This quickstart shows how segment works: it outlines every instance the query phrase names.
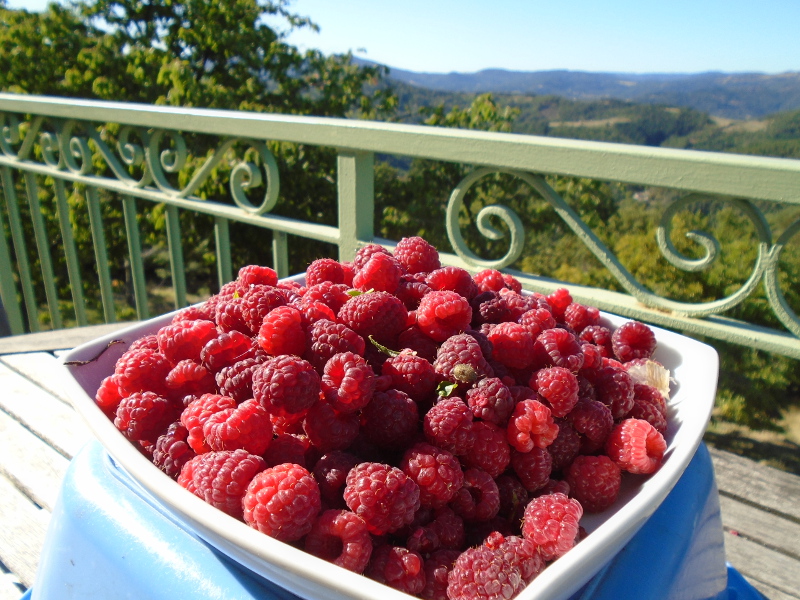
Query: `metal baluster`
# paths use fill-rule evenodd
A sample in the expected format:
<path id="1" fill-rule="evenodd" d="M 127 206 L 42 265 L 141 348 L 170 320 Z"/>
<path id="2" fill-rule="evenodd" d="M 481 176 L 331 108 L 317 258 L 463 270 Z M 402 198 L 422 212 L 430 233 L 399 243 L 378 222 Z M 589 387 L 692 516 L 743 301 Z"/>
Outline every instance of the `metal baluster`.
<path id="1" fill-rule="evenodd" d="M 96 262 L 105 322 L 110 323 L 116 322 L 116 312 L 107 253 L 107 248 L 98 192 L 95 187 L 88 187 L 86 193 L 88 212 L 92 237 L 92 241 Z"/>
<path id="2" fill-rule="evenodd" d="M 56 178 L 54 185 L 55 190 L 57 211 L 62 238 L 75 314 L 78 326 L 88 325 L 85 301 L 83 294 L 82 282 L 77 252 L 70 221 L 70 212 L 65 189 L 64 181 Z"/>
<path id="3" fill-rule="evenodd" d="M 339 239 L 339 260 L 348 261 L 353 259 L 361 241 L 372 241 L 374 234 L 374 154 L 370 152 L 348 151 L 340 151 L 337 160 L 338 217 Z"/>
<path id="4" fill-rule="evenodd" d="M 17 297 L 17 292 L 13 274 L 10 250 L 6 239 L 3 211 L 0 211 L 0 318 L 5 314 L 10 334 L 15 335 L 24 333 L 24 324 L 20 304 Z M 4 324 L 0 322 L 0 328 Z"/>
<path id="5" fill-rule="evenodd" d="M 175 306 L 177 309 L 187 306 L 186 293 L 186 283 L 180 224 L 178 208 L 174 206 L 170 205 L 166 207 L 166 221 L 168 244 L 170 256 L 170 262 L 173 288 L 175 296 Z"/>
<path id="6" fill-rule="evenodd" d="M 123 203 L 124 217 L 128 243 L 137 316 L 139 320 L 149 319 L 150 314 L 147 299 L 146 283 L 142 258 L 140 237 L 136 209 L 136 199 L 130 196 L 123 196 Z"/>
<path id="7" fill-rule="evenodd" d="M 277 231 L 273 231 L 273 239 L 272 243 L 273 257 L 273 266 L 279 278 L 284 278 L 289 276 L 288 245 L 288 237 L 286 233 Z"/>
<path id="8" fill-rule="evenodd" d="M 217 263 L 217 275 L 220 289 L 226 283 L 233 279 L 232 272 L 231 250 L 230 245 L 229 220 L 221 217 L 215 217 L 215 239 Z"/>

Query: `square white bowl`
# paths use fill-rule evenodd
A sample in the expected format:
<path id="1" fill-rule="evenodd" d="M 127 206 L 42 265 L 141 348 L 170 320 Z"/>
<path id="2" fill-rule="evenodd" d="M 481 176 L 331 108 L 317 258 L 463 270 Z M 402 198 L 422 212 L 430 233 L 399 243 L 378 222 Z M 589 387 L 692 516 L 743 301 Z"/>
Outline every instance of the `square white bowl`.
<path id="1" fill-rule="evenodd" d="M 410 596 L 348 571 L 267 536 L 207 504 L 180 486 L 147 460 L 114 426 L 94 403 L 95 392 L 103 378 L 113 373 L 115 362 L 133 341 L 170 323 L 174 313 L 143 322 L 78 347 L 61 357 L 63 363 L 96 359 L 87 364 L 63 366 L 63 385 L 74 406 L 114 460 L 167 512 L 185 527 L 245 567 L 302 597 L 311 600 L 409 600 Z M 662 466 L 651 476 L 626 476 L 617 503 L 601 514 L 583 516 L 582 524 L 590 534 L 565 555 L 550 565 L 516 597 L 520 600 L 565 600 L 581 588 L 628 542 L 660 504 L 680 478 L 700 443 L 713 407 L 718 375 L 718 355 L 712 347 L 673 332 L 653 327 L 658 344 L 654 357 L 670 370 L 673 379 L 668 415 L 667 449 Z M 627 320 L 620 317 L 602 313 L 606 324 L 616 328 Z M 117 339 L 122 343 L 108 345 Z"/>

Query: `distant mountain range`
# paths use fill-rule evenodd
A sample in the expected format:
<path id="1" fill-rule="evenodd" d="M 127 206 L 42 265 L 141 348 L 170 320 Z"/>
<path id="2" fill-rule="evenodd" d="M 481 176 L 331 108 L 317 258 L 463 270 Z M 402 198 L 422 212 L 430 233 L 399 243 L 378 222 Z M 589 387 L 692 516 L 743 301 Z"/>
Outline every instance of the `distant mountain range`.
<path id="1" fill-rule="evenodd" d="M 551 95 L 584 100 L 611 98 L 644 103 L 691 107 L 714 116 L 732 119 L 751 119 L 800 108 L 800 71 L 773 75 L 757 73 L 646 74 L 601 73 L 561 70 L 525 72 L 496 69 L 488 69 L 473 73 L 427 73 L 407 71 L 390 67 L 389 78 L 423 88 L 450 92 L 543 95 Z"/>

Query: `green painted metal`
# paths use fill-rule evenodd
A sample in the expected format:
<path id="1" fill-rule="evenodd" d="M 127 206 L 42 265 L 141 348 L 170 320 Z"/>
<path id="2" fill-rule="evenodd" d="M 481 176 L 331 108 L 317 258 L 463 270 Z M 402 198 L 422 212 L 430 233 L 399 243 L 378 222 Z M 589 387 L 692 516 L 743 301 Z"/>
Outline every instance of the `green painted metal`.
<path id="1" fill-rule="evenodd" d="M 11 334 L 16 336 L 25 332 L 21 308 L 20 304 L 17 297 L 17 292 L 12 269 L 10 267 L 12 263 L 11 255 L 5 232 L 5 227 L 2 210 L 0 210 L 0 300 L 6 313 Z"/>
<path id="2" fill-rule="evenodd" d="M 64 182 L 57 178 L 54 183 L 56 203 L 60 229 L 67 267 L 71 294 L 78 326 L 84 326 L 89 324 L 86 311 L 86 307 L 83 292 L 83 287 L 76 247 L 72 231 L 72 226 L 70 220 L 70 212 Z"/>
<path id="3" fill-rule="evenodd" d="M 284 278 L 289 276 L 288 244 L 288 236 L 284 233 L 276 231 L 273 234 L 272 244 L 273 260 L 273 267 L 279 278 Z"/>
<path id="4" fill-rule="evenodd" d="M 150 317 L 140 239 L 139 227 L 137 222 L 136 199 L 130 196 L 122 196 L 125 225 L 128 243 L 129 253 L 137 316 L 141 321 Z"/>
<path id="5" fill-rule="evenodd" d="M 86 192 L 87 205 L 98 276 L 105 323 L 116 323 L 116 313 L 108 259 L 106 242 L 98 192 L 95 187 L 87 187 Z"/>
<path id="6" fill-rule="evenodd" d="M 339 259 L 343 261 L 352 260 L 358 247 L 359 240 L 369 240 L 373 238 L 374 216 L 374 154 L 369 152 L 345 151 L 339 151 L 337 162 L 338 220 L 339 234 L 337 242 L 339 249 Z"/>
<path id="7" fill-rule="evenodd" d="M 172 283 L 175 296 L 175 305 L 176 309 L 187 306 L 186 293 L 186 283 L 179 215 L 177 207 L 173 206 L 168 206 L 166 210 L 166 224 L 172 279 Z"/>
<path id="8" fill-rule="evenodd" d="M 218 217 L 215 220 L 215 240 L 217 263 L 217 268 L 218 284 L 220 288 L 226 283 L 233 279 L 230 245 L 229 220 Z"/>

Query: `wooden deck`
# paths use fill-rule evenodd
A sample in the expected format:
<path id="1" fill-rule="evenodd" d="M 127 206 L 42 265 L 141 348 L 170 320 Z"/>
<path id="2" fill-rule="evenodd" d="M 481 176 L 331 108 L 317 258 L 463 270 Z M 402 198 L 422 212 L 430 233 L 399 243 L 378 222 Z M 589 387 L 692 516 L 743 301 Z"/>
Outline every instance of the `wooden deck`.
<path id="1" fill-rule="evenodd" d="M 34 582 L 39 555 L 58 490 L 70 459 L 92 436 L 51 377 L 60 348 L 69 348 L 112 331 L 115 326 L 100 326 L 67 331 L 58 334 L 44 333 L 14 338 L 0 338 L 0 499 L 0 600 L 17 600 Z M 800 600 L 800 478 L 722 451 L 711 449 L 719 488 L 728 560 L 770 600 Z"/>

